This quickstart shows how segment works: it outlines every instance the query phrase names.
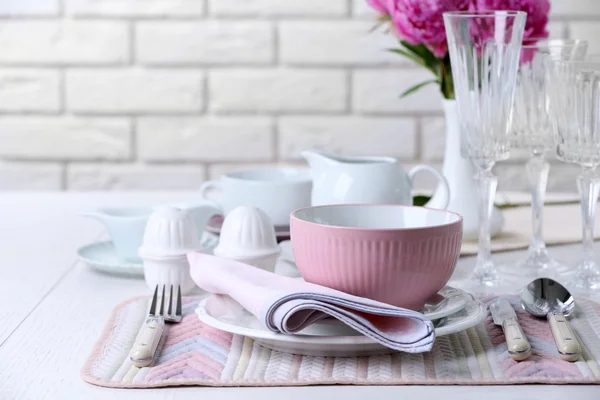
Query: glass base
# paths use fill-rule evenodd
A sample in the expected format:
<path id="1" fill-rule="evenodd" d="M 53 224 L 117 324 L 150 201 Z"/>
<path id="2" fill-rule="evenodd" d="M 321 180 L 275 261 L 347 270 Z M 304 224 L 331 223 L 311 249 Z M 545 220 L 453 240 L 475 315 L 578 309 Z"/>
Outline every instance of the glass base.
<path id="1" fill-rule="evenodd" d="M 582 290 L 595 290 L 600 289 L 600 265 L 595 261 L 580 261 L 575 267 L 574 273 L 568 277 L 567 287 Z"/>
<path id="2" fill-rule="evenodd" d="M 513 292 L 523 287 L 524 283 L 519 279 L 513 276 L 509 276 L 505 274 L 499 274 L 494 263 L 490 260 L 484 262 L 478 258 L 476 264 L 469 276 L 454 280 L 450 284 L 473 294 L 484 294 L 504 292 Z"/>
<path id="3" fill-rule="evenodd" d="M 495 268 L 494 264 L 490 261 L 483 264 L 477 264 L 471 278 L 474 284 L 487 287 L 494 287 L 499 285 L 500 281 L 499 276 Z"/>
<path id="4" fill-rule="evenodd" d="M 553 278 L 569 272 L 572 269 L 567 265 L 552 258 L 548 253 L 547 249 L 543 248 L 535 251 L 529 251 L 525 259 L 512 263 L 501 265 L 499 268 L 501 272 L 512 276 L 519 277 L 535 278 L 540 277 L 548 277 Z"/>

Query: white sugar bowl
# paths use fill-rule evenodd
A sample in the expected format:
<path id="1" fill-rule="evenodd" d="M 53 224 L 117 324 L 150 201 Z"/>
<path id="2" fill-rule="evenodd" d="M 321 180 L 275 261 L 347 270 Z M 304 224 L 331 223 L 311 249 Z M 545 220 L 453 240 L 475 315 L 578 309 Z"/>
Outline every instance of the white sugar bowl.
<path id="1" fill-rule="evenodd" d="M 233 259 L 268 271 L 273 272 L 281 250 L 277 243 L 274 227 L 268 215 L 259 208 L 251 206 L 240 206 L 228 213 L 222 225 L 220 235 L 219 244 L 214 250 L 214 255 L 224 258 Z"/>
<path id="2" fill-rule="evenodd" d="M 196 286 L 190 275 L 190 269 L 186 254 L 190 251 L 196 251 L 201 249 L 201 243 L 198 237 L 198 233 L 194 219 L 190 212 L 174 207 L 163 207 L 154 212 L 150 217 L 147 222 L 142 245 L 139 249 L 139 254 L 143 261 L 145 281 L 152 290 L 158 285 L 176 286 L 180 285 L 182 293 L 188 293 Z"/>

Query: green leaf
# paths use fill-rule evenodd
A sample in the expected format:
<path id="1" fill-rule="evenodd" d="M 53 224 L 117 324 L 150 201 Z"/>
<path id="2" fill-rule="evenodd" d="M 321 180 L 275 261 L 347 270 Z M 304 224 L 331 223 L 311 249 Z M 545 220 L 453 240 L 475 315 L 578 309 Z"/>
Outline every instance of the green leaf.
<path id="1" fill-rule="evenodd" d="M 440 61 L 425 45 L 421 44 L 417 45 L 413 45 L 405 41 L 400 41 L 401 45 L 413 53 L 417 55 L 424 61 L 426 65 L 433 69 L 437 65 L 438 65 Z"/>
<path id="2" fill-rule="evenodd" d="M 375 31 L 381 27 L 382 26 L 386 25 L 391 19 L 392 18 L 388 15 L 385 15 L 377 17 L 377 21 L 375 25 L 369 30 L 369 33 L 371 33 Z"/>
<path id="3" fill-rule="evenodd" d="M 413 93 L 423 87 L 429 84 L 434 83 L 439 83 L 439 79 L 432 79 L 420 83 L 413 86 L 404 91 L 400 96 L 400 98 L 403 98 Z"/>
<path id="4" fill-rule="evenodd" d="M 432 198 L 429 196 L 414 196 L 413 201 L 413 205 L 416 206 L 423 206 Z"/>
<path id="5" fill-rule="evenodd" d="M 396 53 L 408 58 L 419 65 L 429 69 L 424 60 L 417 55 L 410 52 L 404 49 L 398 48 L 387 49 L 390 52 Z"/>

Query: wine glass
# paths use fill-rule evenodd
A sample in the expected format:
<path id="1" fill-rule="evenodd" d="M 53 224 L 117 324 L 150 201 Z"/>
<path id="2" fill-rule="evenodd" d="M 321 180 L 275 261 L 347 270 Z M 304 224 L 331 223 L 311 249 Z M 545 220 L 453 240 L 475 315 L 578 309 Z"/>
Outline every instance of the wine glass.
<path id="1" fill-rule="evenodd" d="M 577 262 L 574 276 L 566 285 L 579 289 L 600 289 L 600 271 L 593 245 L 596 204 L 598 200 L 599 189 L 597 169 L 600 165 L 600 62 L 593 61 L 559 61 L 548 59 L 546 63 L 549 82 L 548 86 L 550 113 L 552 117 L 555 136 L 557 158 L 562 161 L 579 165 L 581 170 L 577 178 L 577 184 L 581 199 L 583 246 L 581 259 Z"/>
<path id="2" fill-rule="evenodd" d="M 524 27 L 527 13 L 516 11 L 470 11 L 468 12 L 448 12 L 443 15 L 448 42 L 458 113 L 461 126 L 461 153 L 463 157 L 471 160 L 477 171 L 476 177 L 479 184 L 480 208 L 479 212 L 480 226 L 477 260 L 471 280 L 471 285 L 490 287 L 496 286 L 500 283 L 495 266 L 491 259 L 490 220 L 497 184 L 497 178 L 491 171 L 496 162 L 509 158 L 510 139 L 508 130 L 512 116 L 512 109 Z"/>
<path id="3" fill-rule="evenodd" d="M 532 234 L 526 258 L 514 264 L 507 265 L 501 270 L 504 272 L 528 276 L 553 275 L 564 270 L 565 266 L 552 258 L 548 253 L 542 233 L 543 221 L 543 208 L 550 165 L 545 158 L 547 151 L 554 150 L 554 140 L 547 107 L 545 60 L 548 56 L 553 60 L 583 60 L 587 49 L 587 42 L 579 40 L 550 40 L 528 39 L 523 42 L 517 79 L 512 124 L 510 131 L 511 148 L 528 151 L 529 159 L 525 165 L 530 187 L 532 203 Z"/>

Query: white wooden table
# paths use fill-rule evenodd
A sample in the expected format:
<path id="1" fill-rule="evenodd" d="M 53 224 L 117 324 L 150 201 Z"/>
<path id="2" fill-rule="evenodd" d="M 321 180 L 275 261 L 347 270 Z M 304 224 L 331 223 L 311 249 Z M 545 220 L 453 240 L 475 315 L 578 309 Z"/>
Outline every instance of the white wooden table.
<path id="1" fill-rule="evenodd" d="M 349 386 L 273 388 L 191 388 L 131 390 L 101 388 L 85 383 L 79 375 L 82 366 L 114 306 L 131 297 L 149 293 L 143 280 L 117 278 L 95 272 L 76 260 L 76 248 L 104 236 L 104 230 L 98 223 L 77 216 L 77 212 L 108 204 L 145 205 L 193 199 L 193 193 L 89 193 L 85 194 L 63 193 L 0 193 L 0 399 L 163 399 L 265 399 L 278 397 L 290 400 L 311 398 L 362 399 L 369 397 L 377 400 L 406 398 L 433 399 L 552 399 L 600 399 L 600 386 L 560 386 L 538 385 L 516 386 L 440 386 L 355 387 Z M 553 248 L 554 253 L 566 260 L 574 257 L 579 249 L 576 245 Z M 499 254 L 496 259 L 506 261 L 517 258 L 522 252 Z M 461 264 L 473 262 L 462 258 Z"/>

